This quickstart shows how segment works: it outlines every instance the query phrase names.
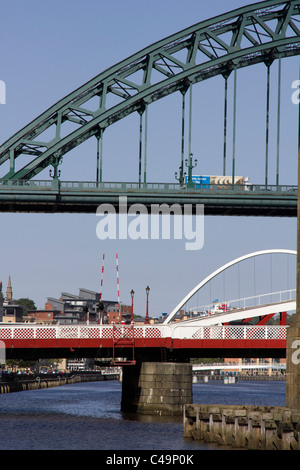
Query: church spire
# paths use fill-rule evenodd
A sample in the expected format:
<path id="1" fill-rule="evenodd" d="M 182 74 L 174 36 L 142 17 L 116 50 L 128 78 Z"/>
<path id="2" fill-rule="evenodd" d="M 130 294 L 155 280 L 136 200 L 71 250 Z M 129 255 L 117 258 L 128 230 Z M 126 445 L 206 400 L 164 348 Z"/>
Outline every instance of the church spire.
<path id="1" fill-rule="evenodd" d="M 6 299 L 7 301 L 11 301 L 12 299 L 12 291 L 11 280 L 11 276 L 9 276 L 7 289 L 6 294 Z"/>

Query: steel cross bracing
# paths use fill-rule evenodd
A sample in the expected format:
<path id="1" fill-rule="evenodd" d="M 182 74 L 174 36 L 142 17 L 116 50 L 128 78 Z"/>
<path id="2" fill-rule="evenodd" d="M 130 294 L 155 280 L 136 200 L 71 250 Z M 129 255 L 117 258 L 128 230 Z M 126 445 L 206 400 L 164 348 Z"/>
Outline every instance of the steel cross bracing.
<path id="1" fill-rule="evenodd" d="M 99 140 L 107 127 L 134 112 L 143 113 L 147 105 L 172 93 L 178 91 L 184 94 L 190 85 L 220 74 L 227 78 L 232 70 L 262 62 L 269 66 L 274 59 L 300 54 L 299 12 L 300 0 L 282 1 L 271 0 L 253 4 L 199 23 L 158 42 L 135 54 L 103 72 L 55 104 L 5 142 L 0 148 L 0 166 L 9 159 L 11 168 L 4 178 L 10 180 L 31 179 L 49 165 L 54 166 L 54 176 L 57 177 L 57 167 L 62 162 L 62 156 L 94 135 Z M 21 155 L 31 156 L 31 161 L 18 170 L 15 166 L 16 159 Z M 71 122 L 77 126 L 76 130 L 66 132 L 66 124 Z M 48 140 L 42 135 L 50 127 L 52 131 L 52 138 Z M 111 96 L 118 100 L 117 104 L 109 105 Z M 94 97 L 98 98 L 96 109 L 94 102 Z"/>

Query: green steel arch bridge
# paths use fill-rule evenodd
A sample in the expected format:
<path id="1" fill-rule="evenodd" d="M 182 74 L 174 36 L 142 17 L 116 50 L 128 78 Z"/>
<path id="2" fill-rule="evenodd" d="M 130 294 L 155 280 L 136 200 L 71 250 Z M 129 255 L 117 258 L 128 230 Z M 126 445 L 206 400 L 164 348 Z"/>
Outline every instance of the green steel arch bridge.
<path id="1" fill-rule="evenodd" d="M 16 212 L 94 212 L 101 203 L 110 203 L 118 210 L 120 196 L 126 196 L 128 204 L 141 203 L 149 208 L 153 204 L 204 204 L 205 214 L 218 215 L 296 216 L 297 202 L 297 185 L 279 185 L 279 159 L 277 151 L 276 184 L 269 183 L 270 71 L 273 61 L 278 61 L 278 96 L 280 96 L 280 80 L 281 60 L 298 55 L 300 51 L 300 0 L 282 1 L 270 0 L 243 7 L 196 24 L 155 43 L 104 71 L 56 103 L 1 145 L 0 150 L 0 169 L 10 167 L 0 180 L 0 210 Z M 248 182 L 236 174 L 235 142 L 236 118 L 236 79 L 239 69 L 252 66 L 261 63 L 265 64 L 267 73 L 266 98 L 266 131 L 264 159 L 264 170 L 258 182 Z M 194 85 L 217 76 L 224 77 L 224 115 L 222 167 L 219 178 L 205 180 L 197 178 L 195 172 L 196 161 L 192 153 L 192 110 Z M 151 104 L 174 93 L 178 93 L 182 96 L 181 133 L 181 146 L 174 158 L 174 168 L 179 168 L 178 174 L 173 171 L 169 182 L 151 182 L 147 180 L 147 137 L 148 109 Z M 106 128 L 134 113 L 139 113 L 139 149 L 136 156 L 138 172 L 137 178 L 132 182 L 106 181 L 103 169 L 103 141 Z M 64 181 L 60 177 L 63 160 L 67 155 L 72 158 L 72 150 L 92 138 L 97 141 L 95 181 Z M 230 174 L 225 174 L 228 163 L 228 101 L 227 90 L 229 78 L 233 80 L 233 148 L 230 163 Z M 48 179 L 39 179 L 40 172 L 50 168 Z M 278 104 L 277 127 L 280 128 L 280 113 Z"/>

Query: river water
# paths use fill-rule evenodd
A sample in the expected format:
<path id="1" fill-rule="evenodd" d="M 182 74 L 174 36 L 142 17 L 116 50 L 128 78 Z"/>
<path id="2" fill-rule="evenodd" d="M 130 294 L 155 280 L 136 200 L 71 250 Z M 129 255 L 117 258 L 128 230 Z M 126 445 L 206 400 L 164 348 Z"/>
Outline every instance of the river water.
<path id="1" fill-rule="evenodd" d="M 169 418 L 126 416 L 120 412 L 121 384 L 117 381 L 72 384 L 53 388 L 5 394 L 0 394 L 0 450 L 170 450 L 183 451 L 214 450 L 215 447 L 183 438 L 183 425 L 182 418 Z M 221 381 L 201 382 L 193 385 L 193 402 L 207 404 L 244 404 L 285 406 L 285 382 L 242 381 L 235 384 L 225 384 Z"/>

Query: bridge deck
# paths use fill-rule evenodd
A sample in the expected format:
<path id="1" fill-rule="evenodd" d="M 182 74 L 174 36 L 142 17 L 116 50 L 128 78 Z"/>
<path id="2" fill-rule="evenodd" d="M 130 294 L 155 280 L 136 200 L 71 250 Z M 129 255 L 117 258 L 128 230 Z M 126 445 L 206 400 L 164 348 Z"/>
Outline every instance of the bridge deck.
<path id="1" fill-rule="evenodd" d="M 175 354 L 188 357 L 205 356 L 209 350 L 213 356 L 216 353 L 223 355 L 224 351 L 236 351 L 236 355 L 244 351 L 244 357 L 248 357 L 248 352 L 259 351 L 268 357 L 284 357 L 286 345 L 286 326 L 217 326 L 205 327 L 197 325 L 183 326 L 175 323 L 167 326 L 154 325 L 119 326 L 115 328 L 110 325 L 57 325 L 49 326 L 24 324 L 20 325 L 0 325 L 0 341 L 4 343 L 7 353 L 7 357 L 14 357 L 21 353 L 28 355 L 33 354 L 37 355 L 45 353 L 58 357 L 63 353 L 68 357 L 72 353 L 76 352 L 79 357 L 105 356 L 114 349 L 118 349 L 120 356 L 124 351 L 127 355 L 132 349 L 139 350 L 140 356 L 145 351 L 164 348 Z M 276 356 L 273 351 L 277 351 Z"/>
<path id="2" fill-rule="evenodd" d="M 146 206 L 149 212 L 153 204 L 166 204 L 170 206 L 175 203 L 182 205 L 191 203 L 195 211 L 195 204 L 204 204 L 206 215 L 246 215 L 295 217 L 297 209 L 297 186 L 278 186 L 252 185 L 250 190 L 248 186 L 234 185 L 209 185 L 205 188 L 198 189 L 182 188 L 179 184 L 163 183 L 132 183 L 119 182 L 109 183 L 79 182 L 52 180 L 47 181 L 29 180 L 6 181 L 2 180 L 0 184 L 0 212 L 46 212 L 95 213 L 99 204 L 110 203 L 118 213 L 119 209 L 119 196 L 126 196 L 128 205 L 140 203 Z"/>

